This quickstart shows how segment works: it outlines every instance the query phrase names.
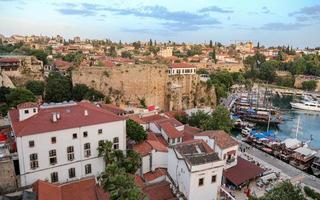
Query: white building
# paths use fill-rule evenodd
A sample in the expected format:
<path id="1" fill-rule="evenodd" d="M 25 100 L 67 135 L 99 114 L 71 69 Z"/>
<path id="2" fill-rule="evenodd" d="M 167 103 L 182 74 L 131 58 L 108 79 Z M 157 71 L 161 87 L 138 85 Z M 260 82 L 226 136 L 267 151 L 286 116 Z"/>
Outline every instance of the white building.
<path id="1" fill-rule="evenodd" d="M 159 52 L 158 55 L 162 56 L 163 57 L 169 57 L 173 55 L 173 47 L 162 47 Z"/>
<path id="2" fill-rule="evenodd" d="M 238 150 L 238 142 L 228 135 L 225 131 L 219 130 L 215 130 L 213 131 L 207 131 L 199 133 L 194 136 L 194 139 L 201 139 L 203 140 L 218 154 L 219 158 L 225 162 L 225 169 L 227 169 L 236 165 L 237 164 Z"/>
<path id="3" fill-rule="evenodd" d="M 168 74 L 171 75 L 191 75 L 196 74 L 196 67 L 193 66 L 193 65 L 186 63 L 173 63 L 170 67 L 169 65 Z"/>
<path id="4" fill-rule="evenodd" d="M 14 134 L 16 138 L 20 172 L 21 186 L 26 186 L 31 184 L 38 180 L 47 180 L 54 183 L 61 183 L 89 176 L 97 176 L 104 170 L 105 166 L 103 158 L 99 157 L 97 149 L 101 141 L 108 140 L 114 142 L 114 149 L 126 150 L 126 124 L 124 118 L 97 107 L 95 105 L 85 102 L 78 103 L 70 102 L 38 107 L 36 103 L 25 103 L 21 104 L 15 109 L 9 111 L 9 116 Z"/>
<path id="5" fill-rule="evenodd" d="M 202 140 L 190 140 L 192 141 L 185 142 L 181 144 L 176 145 L 169 149 L 168 156 L 168 173 L 170 176 L 174 186 L 189 200 L 216 200 L 220 189 L 224 164 L 224 163 L 214 151 Z"/>

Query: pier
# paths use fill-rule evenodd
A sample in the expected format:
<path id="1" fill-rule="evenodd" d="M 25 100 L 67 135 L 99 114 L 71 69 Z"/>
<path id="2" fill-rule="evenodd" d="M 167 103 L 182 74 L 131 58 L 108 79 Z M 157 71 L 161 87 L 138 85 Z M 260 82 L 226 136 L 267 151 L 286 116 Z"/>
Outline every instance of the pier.
<path id="1" fill-rule="evenodd" d="M 272 167 L 271 168 L 275 171 L 280 172 L 286 176 L 293 182 L 300 181 L 298 182 L 304 183 L 303 184 L 313 188 L 319 192 L 320 190 L 320 179 L 312 175 L 306 173 L 282 161 L 266 153 L 239 140 L 238 140 L 241 145 L 247 147 L 249 147 L 244 154 L 252 157 L 257 161 L 262 163 L 266 166 Z"/>

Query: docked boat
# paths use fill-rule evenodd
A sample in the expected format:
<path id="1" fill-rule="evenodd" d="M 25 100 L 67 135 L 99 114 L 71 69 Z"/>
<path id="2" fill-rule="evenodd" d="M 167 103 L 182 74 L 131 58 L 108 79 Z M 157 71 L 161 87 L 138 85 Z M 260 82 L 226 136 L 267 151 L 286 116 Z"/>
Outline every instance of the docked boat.
<path id="1" fill-rule="evenodd" d="M 319 101 L 315 100 L 310 96 L 304 95 L 302 98 L 302 100 L 298 102 L 290 102 L 291 107 L 297 109 L 313 111 L 320 111 L 320 105 Z"/>
<path id="2" fill-rule="evenodd" d="M 305 145 L 294 150 L 294 152 L 289 163 L 299 169 L 305 171 L 310 168 L 313 163 L 314 160 L 317 152 L 311 149 L 305 144 Z"/>
<path id="3" fill-rule="evenodd" d="M 313 111 L 320 111 L 320 105 L 318 101 L 303 101 L 299 102 L 290 102 L 291 107 L 297 109 Z"/>
<path id="4" fill-rule="evenodd" d="M 319 176 L 320 174 L 320 157 L 318 156 L 317 155 L 313 162 L 311 166 L 312 171 L 315 176 Z"/>

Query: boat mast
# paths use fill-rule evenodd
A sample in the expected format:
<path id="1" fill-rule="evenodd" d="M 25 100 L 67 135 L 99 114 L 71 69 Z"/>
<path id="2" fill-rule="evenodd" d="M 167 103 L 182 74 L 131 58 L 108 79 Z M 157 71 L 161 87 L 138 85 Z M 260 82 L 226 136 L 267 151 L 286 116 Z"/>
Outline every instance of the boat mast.
<path id="1" fill-rule="evenodd" d="M 300 116 L 298 116 L 298 118 L 296 130 L 295 136 L 297 140 L 298 134 L 298 133 L 300 125 Z"/>

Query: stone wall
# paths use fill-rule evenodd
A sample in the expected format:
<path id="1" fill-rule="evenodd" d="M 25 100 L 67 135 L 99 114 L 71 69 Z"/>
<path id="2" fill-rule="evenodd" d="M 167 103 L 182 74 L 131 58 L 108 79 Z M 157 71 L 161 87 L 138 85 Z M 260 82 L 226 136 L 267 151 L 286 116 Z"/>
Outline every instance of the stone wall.
<path id="1" fill-rule="evenodd" d="M 82 83 L 94 88 L 111 97 L 113 101 L 118 104 L 135 105 L 140 106 L 140 100 L 144 99 L 147 105 L 155 105 L 164 110 L 174 110 L 190 108 L 204 104 L 215 106 L 215 96 L 214 92 L 202 92 L 206 86 L 206 84 L 201 84 L 198 75 L 186 75 L 168 76 L 167 71 L 167 66 L 160 64 L 141 64 L 137 65 L 123 65 L 112 68 L 100 67 L 88 67 L 77 69 L 72 72 L 72 78 L 73 84 Z M 203 95 L 206 100 L 210 95 L 211 102 L 205 101 L 203 104 Z M 202 103 L 198 102 L 201 98 Z"/>

